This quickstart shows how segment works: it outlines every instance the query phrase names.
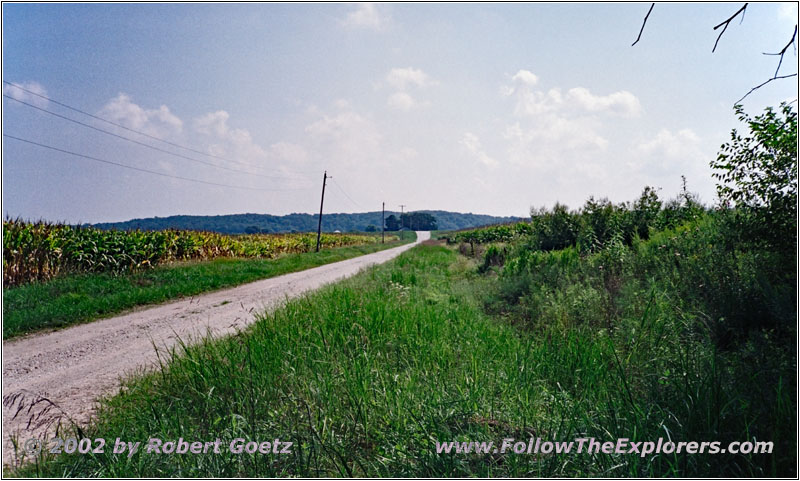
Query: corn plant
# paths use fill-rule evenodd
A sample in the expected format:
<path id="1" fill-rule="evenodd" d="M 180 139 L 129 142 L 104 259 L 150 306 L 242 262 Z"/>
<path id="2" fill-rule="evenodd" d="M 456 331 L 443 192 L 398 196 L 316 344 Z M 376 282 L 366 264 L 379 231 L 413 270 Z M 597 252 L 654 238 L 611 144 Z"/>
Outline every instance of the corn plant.
<path id="1" fill-rule="evenodd" d="M 62 274 L 78 272 L 102 272 L 123 273 L 151 267 L 168 262 L 191 260 L 207 260 L 223 257 L 272 258 L 283 254 L 309 252 L 315 249 L 317 237 L 313 234 L 264 234 L 230 235 L 208 232 L 174 230 L 154 231 L 109 231 L 88 227 L 78 227 L 55 223 L 41 222 L 32 223 L 19 220 L 7 219 L 3 223 L 3 280 L 6 287 L 19 285 L 34 281 L 46 281 Z M 321 235 L 321 248 L 329 248 L 351 246 L 379 242 L 380 235 L 336 234 Z"/>

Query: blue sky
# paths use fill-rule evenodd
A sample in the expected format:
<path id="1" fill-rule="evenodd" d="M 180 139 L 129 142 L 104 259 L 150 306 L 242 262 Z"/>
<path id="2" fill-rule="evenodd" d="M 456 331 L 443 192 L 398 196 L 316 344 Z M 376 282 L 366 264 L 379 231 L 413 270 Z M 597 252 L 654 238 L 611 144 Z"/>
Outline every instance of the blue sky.
<path id="1" fill-rule="evenodd" d="M 737 123 L 731 106 L 750 89 L 773 75 L 778 59 L 761 53 L 779 51 L 788 42 L 797 21 L 796 3 L 750 3 L 743 22 L 733 21 L 712 55 L 716 32 L 711 28 L 734 13 L 741 4 L 657 4 L 638 45 L 631 47 L 650 4 L 3 4 L 3 80 L 137 131 L 198 151 L 184 150 L 80 114 L 4 83 L 4 95 L 182 156 L 171 156 L 58 118 L 3 97 L 3 134 L 146 170 L 248 189 L 216 186 L 149 174 L 59 153 L 9 138 L 3 138 L 3 214 L 34 219 L 95 222 L 177 214 L 284 213 L 317 211 L 323 170 L 334 176 L 326 193 L 326 212 L 358 212 L 386 208 L 437 209 L 503 215 L 528 215 L 529 208 L 561 202 L 577 209 L 590 196 L 632 201 L 646 184 L 661 188 L 662 199 L 678 193 L 682 174 L 706 203 L 714 203 L 714 184 L 708 164 Z M 773 82 L 745 99 L 746 111 L 756 115 L 766 106 L 798 98 L 795 78 Z M 780 74 L 797 72 L 797 57 L 790 46 Z"/>

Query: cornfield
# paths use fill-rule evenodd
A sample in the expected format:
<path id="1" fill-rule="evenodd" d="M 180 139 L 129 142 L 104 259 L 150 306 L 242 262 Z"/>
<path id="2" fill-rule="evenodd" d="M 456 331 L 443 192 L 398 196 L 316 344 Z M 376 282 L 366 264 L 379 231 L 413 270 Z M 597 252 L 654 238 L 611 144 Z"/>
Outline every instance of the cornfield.
<path id="1" fill-rule="evenodd" d="M 205 260 L 223 257 L 272 258 L 281 254 L 310 252 L 316 247 L 316 233 L 226 235 L 208 232 L 172 230 L 156 231 L 107 231 L 94 228 L 43 222 L 32 223 L 7 219 L 3 223 L 3 279 L 5 288 L 35 281 L 45 281 L 64 274 L 80 272 L 102 272 L 123 273 L 180 260 Z M 321 235 L 321 248 L 343 247 L 380 242 L 380 235 L 344 234 Z"/>

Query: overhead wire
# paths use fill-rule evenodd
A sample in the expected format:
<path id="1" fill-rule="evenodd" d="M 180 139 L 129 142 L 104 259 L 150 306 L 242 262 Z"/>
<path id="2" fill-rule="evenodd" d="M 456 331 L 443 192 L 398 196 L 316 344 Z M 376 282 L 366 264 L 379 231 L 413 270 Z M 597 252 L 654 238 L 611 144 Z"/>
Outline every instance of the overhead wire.
<path id="1" fill-rule="evenodd" d="M 57 113 L 19 99 L 4 93 L 4 97 L 34 109 L 99 132 L 163 153 L 194 162 L 233 172 L 275 179 L 288 180 L 300 180 L 296 177 L 287 177 L 271 176 L 234 168 L 190 157 L 163 149 L 80 121 Z M 228 162 L 253 167 L 247 163 L 230 159 L 186 146 L 134 129 L 90 113 L 4 79 L 3 83 L 62 107 L 119 128 L 187 151 Z M 8 138 L 71 155 L 91 160 L 151 174 L 193 182 L 223 187 L 263 191 L 277 191 L 306 190 L 304 189 L 267 189 L 225 184 L 184 177 L 132 166 L 71 151 L 10 135 L 2 134 Z M 347 193 L 338 182 L 331 178 L 338 189 L 348 200 L 358 207 L 363 207 Z M 284 171 L 289 174 L 307 174 L 311 172 Z"/>
<path id="2" fill-rule="evenodd" d="M 117 134 L 91 125 L 62 115 L 24 101 L 15 98 L 3 93 L 4 97 L 34 109 L 99 132 L 160 152 L 180 158 L 202 164 L 233 172 L 240 173 L 274 179 L 287 180 L 294 180 L 298 178 L 273 176 L 261 174 L 255 172 L 232 168 L 186 156 L 176 153 Z"/>
<path id="3" fill-rule="evenodd" d="M 11 86 L 30 94 L 48 101 L 60 106 L 125 130 L 131 132 L 156 140 L 175 147 L 206 156 L 211 157 L 228 162 L 249 166 L 247 162 L 238 161 L 230 159 L 172 142 L 136 129 L 129 128 L 121 124 L 90 113 L 62 102 L 56 100 L 52 98 L 26 88 L 22 86 L 9 81 L 3 80 L 3 83 Z"/>
<path id="4" fill-rule="evenodd" d="M 91 156 L 44 144 L 30 140 L 3 133 L 3 137 L 9 138 L 15 140 L 59 152 L 99 162 L 117 166 L 124 168 L 156 175 L 192 182 L 222 187 L 259 191 L 271 192 L 280 191 L 287 191 L 308 190 L 306 189 L 268 189 L 236 185 L 225 184 L 174 175 L 133 166 Z"/>
<path id="5" fill-rule="evenodd" d="M 339 190 L 356 206 L 360 208 L 364 208 L 363 207 L 351 198 L 347 193 L 338 183 L 335 179 L 331 177 L 332 182 L 336 185 Z"/>

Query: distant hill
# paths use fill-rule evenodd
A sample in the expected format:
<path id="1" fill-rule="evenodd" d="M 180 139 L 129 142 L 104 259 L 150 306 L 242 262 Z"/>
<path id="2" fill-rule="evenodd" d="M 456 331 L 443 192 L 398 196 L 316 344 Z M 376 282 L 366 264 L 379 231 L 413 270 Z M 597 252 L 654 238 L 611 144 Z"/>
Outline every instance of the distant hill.
<path id="1" fill-rule="evenodd" d="M 274 233 L 299 232 L 311 232 L 317 230 L 318 215 L 297 213 L 281 216 L 248 213 L 212 216 L 197 216 L 183 215 L 137 219 L 122 222 L 93 224 L 93 226 L 102 229 L 133 230 L 137 229 L 144 230 L 182 229 L 210 231 L 233 234 L 252 232 L 254 227 L 261 232 Z M 435 216 L 439 230 L 454 230 L 493 224 L 518 221 L 523 219 L 518 217 L 501 217 L 468 213 L 461 213 L 442 211 L 419 211 Z M 379 232 L 381 228 L 381 211 L 374 212 L 345 214 L 323 214 L 322 231 L 329 232 L 337 230 L 344 232 L 365 231 L 372 225 Z M 393 215 L 399 217 L 400 212 L 386 211 L 386 217 Z"/>

